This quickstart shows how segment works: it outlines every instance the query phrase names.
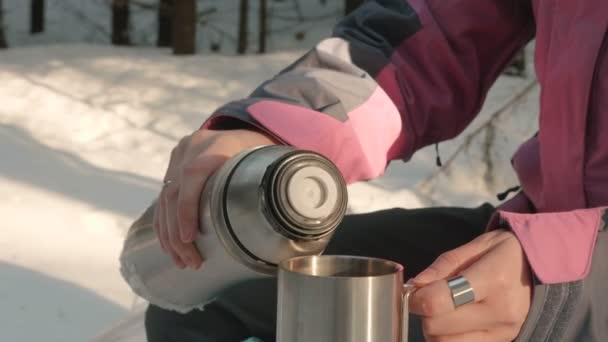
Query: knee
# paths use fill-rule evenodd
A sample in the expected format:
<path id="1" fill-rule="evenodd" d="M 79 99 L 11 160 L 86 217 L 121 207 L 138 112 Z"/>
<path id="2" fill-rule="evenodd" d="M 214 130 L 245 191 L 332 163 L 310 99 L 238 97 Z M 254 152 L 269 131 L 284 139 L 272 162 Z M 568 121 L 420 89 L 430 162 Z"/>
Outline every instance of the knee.
<path id="1" fill-rule="evenodd" d="M 193 310 L 184 314 L 162 309 L 153 305 L 149 306 L 146 312 L 145 319 L 145 328 L 147 337 L 149 342 L 206 342 L 239 341 L 243 340 L 250 335 L 246 327 L 233 315 L 225 310 L 214 301 L 205 307 L 205 310 Z"/>
<path id="2" fill-rule="evenodd" d="M 170 313 L 157 307 L 153 305 L 149 305 L 145 313 L 145 328 L 147 339 L 150 342 L 171 341 L 170 337 L 171 333 L 171 326 L 172 326 L 170 317 L 168 317 Z"/>

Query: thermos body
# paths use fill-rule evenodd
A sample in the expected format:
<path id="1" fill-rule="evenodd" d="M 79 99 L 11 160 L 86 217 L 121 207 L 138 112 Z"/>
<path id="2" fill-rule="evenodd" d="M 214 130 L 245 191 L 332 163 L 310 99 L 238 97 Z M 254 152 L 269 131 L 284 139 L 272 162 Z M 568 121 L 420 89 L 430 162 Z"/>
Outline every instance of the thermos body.
<path id="1" fill-rule="evenodd" d="M 346 211 L 347 194 L 345 183 L 338 169 L 327 159 L 315 153 L 278 145 L 260 147 L 242 152 L 229 160 L 208 180 L 201 195 L 200 208 L 200 233 L 195 243 L 205 259 L 200 270 L 178 269 L 162 250 L 151 226 L 153 207 L 133 225 L 126 239 L 121 256 L 121 273 L 135 292 L 155 305 L 168 309 L 185 312 L 202 307 L 216 296 L 225 288 L 243 281 L 263 277 L 274 276 L 281 261 L 292 257 L 321 254 Z"/>

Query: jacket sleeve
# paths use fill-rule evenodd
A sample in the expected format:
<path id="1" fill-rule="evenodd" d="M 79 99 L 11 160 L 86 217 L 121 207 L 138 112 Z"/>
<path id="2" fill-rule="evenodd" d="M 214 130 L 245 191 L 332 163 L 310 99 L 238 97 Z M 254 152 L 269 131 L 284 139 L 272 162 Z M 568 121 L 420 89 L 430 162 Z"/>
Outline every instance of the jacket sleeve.
<path id="1" fill-rule="evenodd" d="M 454 137 L 462 131 L 479 111 L 489 88 L 512 57 L 533 35 L 534 27 L 529 0 L 377 0 L 367 2 L 337 25 L 332 37 L 321 42 L 310 51 L 275 77 L 259 86 L 248 98 L 230 103 L 218 109 L 202 127 L 220 129 L 240 122 L 255 125 L 286 144 L 322 153 L 337 165 L 349 183 L 376 177 L 383 173 L 389 161 L 395 159 L 409 159 L 416 150 L 424 146 Z"/>
<path id="2" fill-rule="evenodd" d="M 581 280 L 587 276 L 590 272 L 593 253 L 599 232 L 604 229 L 604 218 L 606 211 L 606 207 L 600 207 L 563 212 L 524 214 L 499 210 L 498 215 L 502 225 L 508 226 L 515 234 L 523 247 L 532 270 L 540 282 L 546 284 L 554 284 Z"/>
<path id="3" fill-rule="evenodd" d="M 512 229 L 521 243 L 533 272 L 535 284 L 532 305 L 517 342 L 540 341 L 606 341 L 608 337 L 608 308 L 605 298 L 608 287 L 608 264 L 605 259 L 608 254 L 608 233 L 606 226 L 608 215 L 605 206 L 557 213 L 540 213 L 530 214 L 499 210 L 497 216 L 499 223 Z"/>
<path id="4" fill-rule="evenodd" d="M 608 252 L 608 212 L 606 207 L 600 207 L 561 212 L 541 213 L 534 213 L 534 207 L 525 194 L 522 192 L 502 205 L 489 222 L 488 229 L 503 228 L 511 229 L 517 237 L 525 252 L 533 274 L 534 286 L 532 304 L 516 342 L 551 341 L 606 341 L 608 337 L 608 330 L 605 324 L 608 320 L 608 307 L 604 298 L 608 287 L 608 264 L 604 261 Z"/>

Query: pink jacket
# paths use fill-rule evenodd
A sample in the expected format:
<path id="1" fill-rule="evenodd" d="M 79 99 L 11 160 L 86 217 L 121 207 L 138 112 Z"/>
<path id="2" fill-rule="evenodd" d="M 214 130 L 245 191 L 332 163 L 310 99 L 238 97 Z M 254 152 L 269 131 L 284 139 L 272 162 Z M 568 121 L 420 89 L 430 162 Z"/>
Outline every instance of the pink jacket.
<path id="1" fill-rule="evenodd" d="M 205 127 L 228 127 L 241 121 L 256 125 L 290 145 L 319 152 L 335 162 L 349 182 L 371 179 L 382 174 L 391 159 L 408 159 L 421 147 L 452 138 L 462 132 L 479 111 L 488 90 L 515 53 L 536 36 L 535 64 L 541 90 L 539 134 L 524 143 L 513 158 L 513 164 L 524 191 L 502 206 L 490 228 L 506 222 L 519 238 L 534 272 L 541 283 L 552 284 L 580 280 L 588 274 L 598 231 L 604 227 L 602 217 L 608 204 L 608 142 L 601 143 L 601 134 L 608 131 L 608 57 L 607 52 L 608 0 L 451 0 L 384 0 L 369 2 L 338 25 L 332 38 L 323 41 L 295 63 L 254 91 L 249 98 L 228 104 L 218 109 Z"/>

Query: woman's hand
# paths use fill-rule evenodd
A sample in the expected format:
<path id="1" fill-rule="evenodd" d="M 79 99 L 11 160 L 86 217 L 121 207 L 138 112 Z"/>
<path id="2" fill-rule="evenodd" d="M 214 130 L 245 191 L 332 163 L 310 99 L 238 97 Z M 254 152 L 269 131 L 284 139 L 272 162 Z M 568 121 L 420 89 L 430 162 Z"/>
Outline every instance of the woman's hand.
<path id="1" fill-rule="evenodd" d="M 421 287 L 410 297 L 410 312 L 421 316 L 424 334 L 428 342 L 463 342 L 512 341 L 517 337 L 529 311 L 531 300 L 531 278 L 528 264 L 520 243 L 512 233 L 504 230 L 498 230 L 483 234 L 469 243 L 442 255 L 430 266 L 414 279 L 414 284 Z M 466 277 L 474 291 L 475 301 L 455 308 L 446 279 L 460 275 Z"/>
<path id="2" fill-rule="evenodd" d="M 199 205 L 200 195 L 207 180 L 224 162 L 241 151 L 255 146 L 273 144 L 272 140 L 260 132 L 249 130 L 236 130 L 216 131 L 203 129 L 183 138 L 172 152 L 168 168 L 164 179 L 165 185 L 160 192 L 154 216 L 153 226 L 162 247 L 164 251 L 171 255 L 176 265 L 181 268 L 189 267 L 196 269 L 201 266 L 203 259 L 193 242 L 197 237 L 199 230 Z"/>

